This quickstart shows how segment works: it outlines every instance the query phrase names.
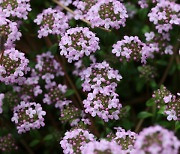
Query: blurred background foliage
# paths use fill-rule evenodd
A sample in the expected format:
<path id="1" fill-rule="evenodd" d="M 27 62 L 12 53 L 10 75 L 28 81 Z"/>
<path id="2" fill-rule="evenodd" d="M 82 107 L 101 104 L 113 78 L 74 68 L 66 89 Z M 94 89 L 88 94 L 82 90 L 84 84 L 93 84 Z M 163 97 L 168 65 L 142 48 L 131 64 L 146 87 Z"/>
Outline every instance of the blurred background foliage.
<path id="1" fill-rule="evenodd" d="M 180 66 L 176 59 L 176 55 L 172 62 L 172 65 L 168 68 L 172 56 L 166 55 L 156 55 L 154 59 L 148 61 L 148 64 L 155 67 L 157 72 L 155 79 L 150 80 L 146 80 L 140 76 L 140 70 L 142 65 L 140 63 L 132 62 L 121 62 L 111 53 L 112 45 L 122 38 L 126 35 L 131 36 L 138 36 L 143 41 L 145 41 L 144 32 L 155 31 L 153 24 L 148 21 L 147 15 L 149 11 L 149 8 L 145 9 L 140 9 L 136 0 L 130 1 L 135 6 L 130 8 L 137 11 L 134 17 L 127 19 L 126 26 L 119 29 L 108 32 L 97 28 L 91 30 L 96 33 L 100 40 L 101 49 L 94 54 L 100 63 L 104 60 L 110 63 L 111 67 L 118 70 L 123 77 L 116 91 L 120 95 L 120 100 L 125 108 L 124 109 L 126 114 L 118 121 L 112 121 L 105 123 L 96 117 L 95 122 L 96 129 L 100 132 L 100 137 L 105 137 L 112 129 L 114 127 L 120 126 L 126 129 L 130 129 L 134 131 L 140 121 L 144 121 L 140 129 L 151 125 L 158 124 L 175 131 L 180 138 L 178 132 L 180 129 L 180 122 L 168 122 L 162 113 L 157 113 L 155 105 L 151 98 L 153 90 L 156 90 L 163 83 L 173 94 L 177 93 L 180 88 L 179 80 L 180 78 Z M 9 111 L 7 106 L 3 105 L 4 113 L 0 117 L 0 136 L 8 133 L 12 133 L 16 140 L 19 147 L 20 147 L 18 153 L 37 153 L 50 154 L 63 153 L 59 143 L 65 132 L 71 128 L 68 124 L 62 124 L 59 118 L 59 110 L 51 106 L 44 105 L 41 100 L 43 98 L 37 98 L 47 112 L 45 119 L 46 126 L 38 130 L 34 130 L 18 136 L 14 123 L 11 123 L 12 112 Z M 57 6 L 50 0 L 31 0 L 31 4 L 32 10 L 29 14 L 28 20 L 24 21 L 20 28 L 23 35 L 21 39 L 17 44 L 17 49 L 25 53 L 30 60 L 30 67 L 34 67 L 36 55 L 50 50 L 55 55 L 59 55 L 58 44 L 58 39 L 54 36 L 49 36 L 51 42 L 47 39 L 37 39 L 37 30 L 38 28 L 33 21 L 36 17 L 43 9 Z M 82 100 L 86 98 L 86 94 L 83 94 L 81 88 L 81 79 L 71 74 L 74 68 L 72 64 L 68 64 L 65 60 L 64 65 L 66 71 L 76 86 L 81 96 Z M 171 33 L 171 43 L 178 51 L 179 37 L 179 28 L 175 26 Z M 71 27 L 82 26 L 88 26 L 84 23 L 72 19 L 69 23 Z M 11 90 L 12 86 L 7 86 L 0 82 L 0 93 L 4 93 Z M 73 89 L 69 89 L 66 96 L 73 97 L 75 92 Z M 84 62 L 86 66 L 89 66 L 89 62 L 88 58 L 84 58 Z M 167 75 L 166 73 L 167 67 L 168 69 Z M 66 83 L 65 78 L 63 82 Z M 165 80 L 163 77 L 165 74 Z"/>

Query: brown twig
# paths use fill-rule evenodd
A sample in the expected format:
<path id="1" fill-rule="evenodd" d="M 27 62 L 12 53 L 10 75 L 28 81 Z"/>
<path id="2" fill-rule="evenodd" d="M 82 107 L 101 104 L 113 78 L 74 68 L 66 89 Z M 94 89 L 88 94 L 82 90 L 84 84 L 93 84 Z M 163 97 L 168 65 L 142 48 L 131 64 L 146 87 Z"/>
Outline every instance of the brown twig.
<path id="1" fill-rule="evenodd" d="M 53 0 L 53 2 L 54 2 L 64 9 L 69 12 L 73 15 L 75 16 L 76 15 L 75 12 L 68 7 L 64 6 L 63 4 L 56 0 Z M 91 24 L 88 20 L 84 19 L 80 19 L 80 20 L 89 25 L 91 25 Z M 101 27 L 97 27 L 108 32 L 110 32 L 112 31 L 105 28 Z"/>

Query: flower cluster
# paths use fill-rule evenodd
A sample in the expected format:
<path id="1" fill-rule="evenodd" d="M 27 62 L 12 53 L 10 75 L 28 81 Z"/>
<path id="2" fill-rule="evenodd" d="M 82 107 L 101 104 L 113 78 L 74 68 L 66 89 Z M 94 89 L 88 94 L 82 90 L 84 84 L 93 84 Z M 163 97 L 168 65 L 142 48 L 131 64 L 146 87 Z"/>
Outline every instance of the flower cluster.
<path id="1" fill-rule="evenodd" d="M 81 76 L 81 73 L 86 69 L 86 65 L 85 65 L 83 60 L 81 58 L 80 60 L 74 63 L 75 68 L 73 72 L 73 74 L 77 76 Z M 96 57 L 95 59 L 94 55 L 92 55 L 89 57 L 89 61 L 91 61 L 88 63 L 95 63 L 96 61 Z"/>
<path id="2" fill-rule="evenodd" d="M 152 96 L 155 102 L 156 104 L 157 102 L 157 107 L 160 108 L 163 106 L 164 106 L 165 102 L 164 104 L 164 98 L 168 98 L 169 95 L 170 97 L 171 93 L 168 89 L 167 91 L 167 88 L 163 85 L 161 85 L 160 89 L 158 89 L 155 91 L 154 92 Z M 165 100 L 166 104 L 167 102 L 166 103 L 167 99 L 165 99 Z"/>
<path id="3" fill-rule="evenodd" d="M 123 58 L 129 61 L 130 60 L 140 61 L 140 59 L 142 63 L 146 63 L 146 59 L 149 57 L 152 57 L 151 52 L 148 50 L 146 45 L 136 36 L 124 36 L 124 39 L 120 41 L 113 45 L 113 48 L 112 53 L 116 55 L 118 57 L 120 57 L 120 61 L 124 60 L 123 59 Z"/>
<path id="4" fill-rule="evenodd" d="M 11 120 L 16 124 L 16 128 L 17 128 L 19 134 L 21 134 L 31 130 L 32 129 L 38 129 L 42 126 L 43 127 L 45 125 L 43 116 L 47 115 L 46 114 L 46 112 L 42 110 L 42 109 L 41 105 L 34 102 L 27 102 L 22 101 L 21 103 L 14 108 L 13 116 Z"/>
<path id="5" fill-rule="evenodd" d="M 100 0 L 93 6 L 92 6 L 88 13 L 87 18 L 90 22 L 92 27 L 98 27 L 103 26 L 107 29 L 111 28 L 110 27 L 118 29 L 121 27 L 119 26 L 125 26 L 126 18 L 128 17 L 127 12 L 125 7 L 122 3 L 117 0 Z"/>
<path id="6" fill-rule="evenodd" d="M 152 53 L 156 53 L 155 52 L 162 54 L 167 54 L 172 55 L 173 53 L 173 46 L 168 43 L 169 40 L 170 42 L 170 38 L 169 33 L 164 34 L 160 34 L 156 33 L 156 34 L 153 32 L 148 32 L 150 33 L 145 33 L 146 40 L 146 44 L 149 48 Z"/>
<path id="7" fill-rule="evenodd" d="M 66 6 L 69 6 L 72 2 L 72 0 L 59 0 L 60 3 Z"/>
<path id="8" fill-rule="evenodd" d="M 75 0 L 73 3 L 73 4 L 77 9 L 76 11 L 75 9 L 76 16 L 75 14 L 75 19 L 84 18 L 86 19 L 87 18 L 87 14 L 88 12 L 92 7 L 93 6 L 99 1 L 97 0 Z"/>
<path id="9" fill-rule="evenodd" d="M 65 95 L 65 94 L 67 90 L 67 86 L 65 85 L 58 84 L 58 85 L 54 82 L 50 82 L 52 83 L 48 83 L 46 86 L 46 92 L 44 96 L 43 102 L 49 105 L 51 104 L 55 105 L 56 108 L 60 108 L 60 109 L 62 108 L 64 104 L 72 102 L 70 100 L 66 100 Z"/>
<path id="10" fill-rule="evenodd" d="M 84 148 L 81 153 L 84 154 L 103 154 L 101 153 L 108 154 L 123 154 L 123 151 L 121 149 L 121 145 L 120 147 L 117 143 L 113 142 L 110 142 L 103 139 L 98 142 L 99 141 L 92 141 L 88 143 L 84 146 Z"/>
<path id="11" fill-rule="evenodd" d="M 37 55 L 36 58 L 37 64 L 35 66 L 35 72 L 34 74 L 39 76 L 42 79 L 46 81 L 46 83 L 50 83 L 52 79 L 54 79 L 56 77 L 62 76 L 64 75 L 64 71 L 63 73 L 62 68 L 58 62 L 55 58 L 51 53 L 49 50 L 48 52 L 44 53 L 40 54 L 42 55 Z"/>
<path id="12" fill-rule="evenodd" d="M 16 17 L 22 19 L 27 19 L 28 12 L 31 11 L 30 4 L 30 0 L 0 0 L 0 10 L 1 8 L 6 17 L 11 17 L 9 16 Z"/>
<path id="13" fill-rule="evenodd" d="M 0 138 L 0 150 L 1 152 L 5 152 L 8 153 L 18 149 L 18 147 L 15 142 L 15 140 L 12 135 L 13 134 L 8 134 L 8 135 L 1 137 Z"/>
<path id="14" fill-rule="evenodd" d="M 68 20 L 64 13 L 59 10 L 50 8 L 47 8 L 49 9 L 45 9 L 41 14 L 40 13 L 34 21 L 37 25 L 40 25 L 40 30 L 38 30 L 38 37 L 40 38 L 48 36 L 50 34 L 52 34 L 63 35 L 65 31 L 68 27 L 68 23 L 67 22 Z"/>
<path id="15" fill-rule="evenodd" d="M 113 70 L 109 65 L 108 63 L 104 61 L 105 62 L 99 63 L 94 63 L 89 67 L 81 73 L 81 80 L 84 80 L 82 86 L 84 91 L 88 91 L 89 93 L 87 98 L 83 102 L 85 110 L 86 113 L 90 113 L 93 117 L 97 116 L 101 118 L 108 123 L 109 119 L 119 119 L 119 116 L 120 110 L 122 106 L 119 102 L 118 96 L 115 92 L 115 87 L 116 89 L 117 84 L 116 82 L 121 80 L 123 78 L 122 77 L 117 70 Z"/>
<path id="16" fill-rule="evenodd" d="M 140 72 L 140 78 L 142 78 L 146 80 L 147 81 L 154 79 L 157 75 L 155 67 L 154 67 L 150 65 L 146 65 L 138 67 L 138 71 Z"/>
<path id="17" fill-rule="evenodd" d="M 167 115 L 167 119 L 168 121 L 175 120 L 180 120 L 180 105 L 179 92 L 176 97 L 175 95 L 174 95 L 170 93 L 171 92 L 167 90 L 165 86 L 162 85 L 159 89 L 154 92 L 152 96 L 154 100 L 157 104 L 157 106 L 160 110 L 161 107 L 163 109 L 164 107 L 164 114 Z"/>
<path id="18" fill-rule="evenodd" d="M 149 153 L 156 154 L 160 153 L 163 154 L 167 153 L 178 154 L 179 146 L 180 148 L 180 143 L 176 137 L 173 133 L 165 129 L 160 126 L 154 126 L 152 127 L 146 128 L 142 131 L 140 133 L 137 137 L 137 138 L 135 142 L 135 146 L 136 152 L 134 153 Z"/>
<path id="19" fill-rule="evenodd" d="M 149 20 L 155 24 L 155 26 L 159 33 L 165 33 L 172 29 L 172 25 L 180 25 L 180 16 L 179 18 L 180 5 L 175 3 L 176 2 L 171 2 L 167 0 L 165 1 L 160 1 L 155 7 L 151 9 L 151 12 L 147 15 L 149 16 Z"/>
<path id="20" fill-rule="evenodd" d="M 18 86 L 15 88 L 14 88 L 16 92 L 18 92 L 20 95 L 21 100 L 28 101 L 33 101 L 35 97 L 36 97 L 40 94 L 42 94 L 42 91 L 40 86 L 38 85 L 39 77 L 35 76 L 37 77 L 30 77 L 26 79 L 26 80 L 22 86 Z"/>
<path id="21" fill-rule="evenodd" d="M 60 120 L 63 122 L 69 122 L 71 126 L 73 126 L 77 125 L 77 124 L 80 120 L 80 118 L 79 118 L 81 115 L 81 110 L 76 107 L 71 103 L 73 102 L 67 102 L 64 104 L 63 105 L 61 109 Z"/>
<path id="22" fill-rule="evenodd" d="M 129 131 L 125 131 L 124 129 L 120 127 L 116 127 L 115 129 L 117 130 L 115 134 L 115 135 L 111 133 L 107 135 L 107 139 L 108 138 L 112 141 L 114 141 L 119 145 L 121 146 L 123 151 L 127 153 L 132 153 L 130 152 L 134 151 L 134 144 L 136 140 L 137 134 L 133 132 L 132 133 L 129 129 Z"/>
<path id="23" fill-rule="evenodd" d="M 66 132 L 64 137 L 60 142 L 61 146 L 63 149 L 64 154 L 68 154 L 81 153 L 81 152 L 86 144 L 87 143 L 95 140 L 94 137 L 94 135 L 89 133 L 87 130 L 78 129 L 74 129 L 74 130 Z"/>
<path id="24" fill-rule="evenodd" d="M 104 94 L 108 94 L 110 92 L 114 91 L 117 85 L 117 81 L 118 83 L 122 78 L 123 77 L 119 74 L 118 70 L 114 70 L 114 69 L 110 67 L 108 63 L 104 61 L 105 62 L 99 63 L 95 63 L 91 64 L 91 66 L 84 70 L 81 74 L 81 79 L 84 80 L 82 85 L 83 89 L 83 91 L 90 91 L 92 90 L 96 92 L 100 92 Z"/>
<path id="25" fill-rule="evenodd" d="M 5 49 L 3 56 L 0 58 L 2 59 L 0 65 L 0 81 L 1 81 L 7 84 L 17 83 L 21 84 L 25 81 L 25 77 L 22 77 L 30 70 L 28 66 L 29 60 L 25 58 L 25 57 L 24 53 L 22 53 L 17 50 L 13 48 L 10 49 L 6 50 Z"/>
<path id="26" fill-rule="evenodd" d="M 89 28 L 78 27 L 74 28 L 68 29 L 64 36 L 62 38 L 59 44 L 60 50 L 60 54 L 65 56 L 68 60 L 69 64 L 70 63 L 73 61 L 79 60 L 81 58 L 86 55 L 87 56 L 91 55 L 90 54 L 95 52 L 100 49 L 99 45 L 99 38 L 96 37 L 94 33 L 89 30 Z"/>
<path id="27" fill-rule="evenodd" d="M 83 102 L 85 110 L 86 113 L 90 113 L 93 117 L 97 116 L 101 118 L 106 122 L 110 121 L 109 120 L 109 119 L 114 120 L 112 119 L 118 120 L 119 118 L 120 110 L 122 106 L 119 101 L 118 96 L 119 95 L 114 92 L 110 92 L 108 95 L 100 92 L 96 92 L 94 91 L 93 93 L 89 93 L 87 99 L 86 98 Z"/>
<path id="28" fill-rule="evenodd" d="M 3 105 L 3 100 L 5 96 L 3 93 L 0 93 L 0 115 L 3 111 L 2 107 Z"/>
<path id="29" fill-rule="evenodd" d="M 13 90 L 14 91 L 10 91 L 4 94 L 4 99 L 2 100 L 5 106 L 6 104 L 10 110 L 13 110 L 14 107 L 18 105 L 21 100 L 21 98 L 20 98 L 18 93 L 17 92 Z"/>
<path id="30" fill-rule="evenodd" d="M 13 45 L 16 40 L 20 40 L 21 34 L 18 30 L 17 25 L 17 23 L 4 18 L 0 18 L 1 22 L 0 20 L 0 36 L 3 37 L 4 41 L 3 44 L 4 42 L 4 48 L 7 49 L 13 47 Z M 0 13 L 1 15 L 1 11 Z"/>

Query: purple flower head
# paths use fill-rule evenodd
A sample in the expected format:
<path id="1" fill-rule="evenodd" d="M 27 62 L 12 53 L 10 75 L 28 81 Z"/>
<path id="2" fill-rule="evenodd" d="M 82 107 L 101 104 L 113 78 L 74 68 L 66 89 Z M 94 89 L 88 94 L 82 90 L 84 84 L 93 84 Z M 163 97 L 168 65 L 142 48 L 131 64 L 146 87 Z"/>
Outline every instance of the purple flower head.
<path id="1" fill-rule="evenodd" d="M 113 142 L 106 141 L 108 140 L 101 139 L 98 143 L 98 141 L 92 141 L 88 143 L 85 145 L 83 151 L 82 149 L 82 154 L 104 154 L 102 153 L 107 154 L 126 154 L 121 150 L 121 146 L 120 146 L 115 142 L 111 141 Z"/>
<path id="2" fill-rule="evenodd" d="M 7 153 L 12 153 L 10 152 L 14 151 L 18 149 L 18 145 L 17 147 L 15 140 L 12 135 L 13 134 L 8 134 L 5 136 L 0 137 L 0 151 Z"/>
<path id="3" fill-rule="evenodd" d="M 87 20 L 89 20 L 93 28 L 94 27 L 100 27 L 102 26 L 106 28 L 107 29 L 113 28 L 118 29 L 121 27 L 119 26 L 125 26 L 126 18 L 128 17 L 127 12 L 125 7 L 122 3 L 117 0 L 99 0 L 98 3 L 97 3 L 93 6 L 91 8 L 87 14 Z"/>
<path id="4" fill-rule="evenodd" d="M 25 80 L 25 79 L 24 75 L 28 73 L 27 72 L 31 69 L 28 66 L 29 60 L 25 58 L 25 57 L 24 53 L 22 53 L 17 50 L 13 48 L 7 50 L 5 50 L 3 55 L 1 64 L 0 65 L 0 81 L 1 81 L 7 84 L 17 83 L 22 85 Z"/>
<path id="5" fill-rule="evenodd" d="M 89 28 L 77 27 L 76 28 L 72 28 L 68 30 L 62 38 L 59 44 L 60 50 L 60 54 L 65 56 L 68 60 L 69 63 L 73 62 L 71 61 L 76 61 L 83 57 L 84 56 L 89 56 L 90 54 L 95 52 L 100 49 L 99 44 L 99 38 L 96 37 L 94 33 L 89 30 Z"/>
<path id="6" fill-rule="evenodd" d="M 6 17 L 16 17 L 22 19 L 27 19 L 28 12 L 31 11 L 30 4 L 30 0 L 0 0 L 0 10 L 1 8 L 4 13 Z"/>
<path id="7" fill-rule="evenodd" d="M 111 141 L 115 141 L 117 144 L 121 146 L 123 151 L 126 153 L 132 153 L 130 152 L 134 151 L 134 145 L 137 135 L 136 133 L 129 131 L 131 130 L 126 131 L 122 128 L 120 127 L 116 127 L 113 129 L 116 129 L 116 133 L 115 134 L 111 133 L 107 135 L 107 138 L 111 140 Z"/>
<path id="8" fill-rule="evenodd" d="M 149 57 L 151 57 L 151 55 L 147 49 L 146 45 L 140 40 L 139 39 L 136 35 L 135 37 L 133 36 L 124 36 L 124 39 L 120 41 L 117 42 L 117 43 L 113 45 L 113 48 L 112 53 L 116 55 L 118 57 L 120 57 L 120 61 L 123 61 L 121 60 L 126 59 L 127 61 L 131 60 L 140 61 L 143 63 L 146 63 L 146 59 Z"/>
<path id="9" fill-rule="evenodd" d="M 170 153 L 174 154 L 178 154 L 178 151 L 180 146 L 180 142 L 174 134 L 166 129 L 165 129 L 160 126 L 153 126 L 151 127 L 150 127 L 143 129 L 137 137 L 136 141 L 135 142 L 135 154 L 142 153 L 161 154 L 159 153 L 163 154 Z"/>
<path id="10" fill-rule="evenodd" d="M 14 89 L 20 96 L 21 100 L 28 101 L 34 101 L 34 100 L 38 95 L 42 94 L 42 91 L 40 85 L 38 84 L 39 78 L 38 76 L 34 77 L 30 77 L 26 79 L 23 85 L 19 86 L 18 86 L 15 88 Z"/>
<path id="11" fill-rule="evenodd" d="M 26 102 L 22 101 L 21 103 L 14 108 L 13 116 L 11 120 L 11 121 L 15 123 L 17 129 L 19 134 L 21 134 L 31 130 L 32 129 L 39 129 L 45 125 L 44 121 L 44 117 L 46 114 L 46 112 L 42 110 L 42 109 L 41 105 L 34 102 Z"/>
<path id="12" fill-rule="evenodd" d="M 63 150 L 64 154 L 68 154 L 81 153 L 81 152 L 86 144 L 87 143 L 95 140 L 94 137 L 94 135 L 89 133 L 87 130 L 78 129 L 74 129 L 74 130 L 66 132 L 64 137 L 60 142 L 60 144 Z"/>
<path id="13" fill-rule="evenodd" d="M 151 9 L 151 12 L 147 15 L 149 16 L 149 20 L 154 23 L 155 27 L 158 31 L 158 33 L 168 32 L 168 31 L 172 29 L 172 25 L 180 25 L 180 18 L 179 13 L 180 9 L 180 5 L 175 3 L 176 2 L 171 2 L 167 0 L 161 0 L 163 1 L 159 1 L 155 7 Z"/>
<path id="14" fill-rule="evenodd" d="M 107 94 L 110 92 L 115 91 L 115 87 L 117 86 L 117 82 L 121 80 L 122 78 L 122 77 L 117 70 L 112 69 L 107 62 L 103 61 L 105 62 L 99 63 L 94 63 L 89 67 L 81 73 L 81 80 L 83 80 L 83 85 L 82 83 L 83 91 L 89 91 L 94 90 L 103 93 Z"/>
<path id="15" fill-rule="evenodd" d="M 20 40 L 21 35 L 22 35 L 18 30 L 17 23 L 4 18 L 1 18 L 1 16 L 0 17 L 0 36 L 3 37 L 4 41 L 4 48 L 7 49 L 8 49 L 14 46 L 14 42 L 17 40 Z M 0 13 L 1 14 L 1 11 Z"/>
<path id="16" fill-rule="evenodd" d="M 51 82 L 53 78 L 54 79 L 56 77 L 64 76 L 64 71 L 63 73 L 62 68 L 60 64 L 59 63 L 51 53 L 49 50 L 48 52 L 44 53 L 40 54 L 42 55 L 37 55 L 36 58 L 37 64 L 35 66 L 35 70 L 34 74 L 35 76 L 38 75 L 41 79 L 45 80 L 47 84 Z"/>
<path id="17" fill-rule="evenodd" d="M 93 6 L 99 1 L 97 0 L 75 0 L 73 3 L 74 6 L 77 7 L 77 10 L 75 10 L 76 16 L 75 14 L 75 19 L 80 19 L 85 18 L 85 19 L 89 16 L 87 14 L 88 12 L 92 7 Z"/>
<path id="18" fill-rule="evenodd" d="M 120 110 L 122 106 L 119 101 L 118 96 L 119 95 L 114 92 L 112 92 L 107 95 L 101 92 L 97 93 L 94 91 L 93 93 L 89 93 L 87 99 L 86 98 L 83 102 L 85 110 L 85 112 L 91 114 L 92 117 L 98 116 L 106 122 L 110 121 L 108 120 L 114 120 L 112 119 L 118 120 L 119 118 Z"/>
<path id="19" fill-rule="evenodd" d="M 49 34 L 58 35 L 63 35 L 67 28 L 69 27 L 67 21 L 68 23 L 68 20 L 64 13 L 59 10 L 50 8 L 47 8 L 49 9 L 45 9 L 41 14 L 40 13 L 34 21 L 36 24 L 40 26 L 40 29 L 38 31 L 38 37 L 40 38 L 48 36 Z"/>
<path id="20" fill-rule="evenodd" d="M 67 86 L 65 85 L 58 84 L 58 86 L 55 82 L 51 82 L 51 83 L 46 84 L 46 94 L 45 92 L 43 102 L 49 105 L 51 104 L 55 105 L 56 108 L 58 108 L 62 109 L 65 104 L 69 104 L 71 101 L 66 99 L 65 96 L 65 94 L 67 90 Z"/>

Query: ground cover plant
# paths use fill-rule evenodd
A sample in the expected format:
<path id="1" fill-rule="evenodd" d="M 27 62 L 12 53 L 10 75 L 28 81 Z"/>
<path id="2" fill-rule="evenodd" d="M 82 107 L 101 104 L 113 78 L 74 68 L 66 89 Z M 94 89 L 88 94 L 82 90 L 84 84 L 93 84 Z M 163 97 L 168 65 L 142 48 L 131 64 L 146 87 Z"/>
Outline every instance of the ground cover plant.
<path id="1" fill-rule="evenodd" d="M 180 148 L 180 75 L 180 28 L 180 4 L 175 0 L 58 0 L 0 0 L 0 153 L 21 154 L 27 153 L 32 154 L 56 154 L 60 153 L 65 154 L 180 154 Z"/>

